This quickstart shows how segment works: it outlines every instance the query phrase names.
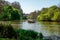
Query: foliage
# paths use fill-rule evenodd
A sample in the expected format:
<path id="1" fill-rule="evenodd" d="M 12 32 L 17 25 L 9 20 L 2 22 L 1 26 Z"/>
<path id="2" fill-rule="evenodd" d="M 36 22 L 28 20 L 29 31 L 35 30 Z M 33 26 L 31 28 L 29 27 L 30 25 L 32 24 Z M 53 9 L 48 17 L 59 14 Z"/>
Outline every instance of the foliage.
<path id="1" fill-rule="evenodd" d="M 11 25 L 6 25 L 0 24 L 0 38 L 13 38 L 17 39 L 17 33 L 13 28 Z"/>
<path id="2" fill-rule="evenodd" d="M 38 37 L 38 33 L 34 31 L 30 30 L 26 30 L 20 29 L 18 30 L 17 31 L 18 35 L 18 39 L 21 40 L 37 40 L 38 38 L 38 40 L 42 39 L 42 34 L 40 33 Z"/>
<path id="3" fill-rule="evenodd" d="M 30 30 L 23 30 L 21 29 L 16 32 L 20 33 L 18 34 L 20 37 L 24 36 L 22 37 L 29 38 L 34 38 L 35 39 L 36 38 L 38 33 Z"/>
<path id="4" fill-rule="evenodd" d="M 46 21 L 59 21 L 60 19 L 60 8 L 56 6 L 51 6 L 53 7 L 42 9 L 42 10 L 39 16 L 37 18 L 39 22 L 41 20 Z"/>
<path id="5" fill-rule="evenodd" d="M 20 2 L 15 2 L 11 3 L 7 1 L 4 0 L 4 1 L 1 0 L 0 3 L 0 20 L 18 20 L 22 19 L 23 13 L 23 12 L 19 3 Z M 3 5 L 2 6 L 2 4 L 3 4 Z"/>
<path id="6" fill-rule="evenodd" d="M 5 6 L 3 9 L 3 11 L 0 18 L 2 20 L 19 20 L 20 18 L 19 10 L 16 9 L 11 6 Z"/>
<path id="7" fill-rule="evenodd" d="M 28 17 L 28 19 L 37 19 L 37 15 L 38 16 L 40 11 L 33 11 L 35 12 L 31 12 Z"/>

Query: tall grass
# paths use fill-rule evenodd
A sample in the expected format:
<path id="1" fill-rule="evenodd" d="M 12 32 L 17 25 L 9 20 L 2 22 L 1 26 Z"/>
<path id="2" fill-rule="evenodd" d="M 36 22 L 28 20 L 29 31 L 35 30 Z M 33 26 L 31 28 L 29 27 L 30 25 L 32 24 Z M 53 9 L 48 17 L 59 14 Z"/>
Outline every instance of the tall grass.
<path id="1" fill-rule="evenodd" d="M 17 38 L 17 33 L 13 28 L 11 25 L 6 25 L 0 24 L 0 38 Z"/>

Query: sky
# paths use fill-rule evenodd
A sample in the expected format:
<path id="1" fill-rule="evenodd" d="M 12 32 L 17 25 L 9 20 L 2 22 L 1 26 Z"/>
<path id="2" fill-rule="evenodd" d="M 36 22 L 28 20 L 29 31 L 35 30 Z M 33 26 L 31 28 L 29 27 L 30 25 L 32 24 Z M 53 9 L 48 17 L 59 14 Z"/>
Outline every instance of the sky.
<path id="1" fill-rule="evenodd" d="M 28 14 L 29 13 L 37 10 L 41 10 L 43 8 L 49 7 L 54 5 L 58 5 L 60 2 L 60 0 L 5 0 L 10 2 L 11 2 L 11 3 L 15 1 L 19 2 L 24 13 Z"/>

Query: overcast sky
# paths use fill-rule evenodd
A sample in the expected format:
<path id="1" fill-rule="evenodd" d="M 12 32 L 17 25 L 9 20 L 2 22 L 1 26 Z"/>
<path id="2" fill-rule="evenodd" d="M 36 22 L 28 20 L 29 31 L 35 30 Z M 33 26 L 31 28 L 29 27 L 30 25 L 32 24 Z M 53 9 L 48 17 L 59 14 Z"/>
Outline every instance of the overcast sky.
<path id="1" fill-rule="evenodd" d="M 5 0 L 10 2 L 11 2 L 11 3 L 15 1 L 19 2 L 24 13 L 29 13 L 36 10 L 40 10 L 44 7 L 49 7 L 53 5 L 58 5 L 60 2 L 60 0 Z"/>

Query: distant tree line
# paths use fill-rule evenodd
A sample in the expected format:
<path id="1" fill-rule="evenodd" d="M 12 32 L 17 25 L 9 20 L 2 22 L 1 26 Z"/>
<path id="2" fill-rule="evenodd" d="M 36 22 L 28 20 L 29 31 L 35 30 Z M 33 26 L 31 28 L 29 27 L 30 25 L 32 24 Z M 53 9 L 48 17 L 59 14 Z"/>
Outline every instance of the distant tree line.
<path id="1" fill-rule="evenodd" d="M 27 18 L 30 19 L 37 19 L 37 17 L 40 13 L 39 12 L 41 11 L 33 11 L 35 12 L 31 12 L 28 16 Z"/>
<path id="2" fill-rule="evenodd" d="M 35 11 L 30 13 L 28 17 L 28 19 L 37 19 L 39 21 L 60 21 L 60 7 L 55 5 L 52 6 L 47 8 L 42 8 L 42 10 Z"/>

